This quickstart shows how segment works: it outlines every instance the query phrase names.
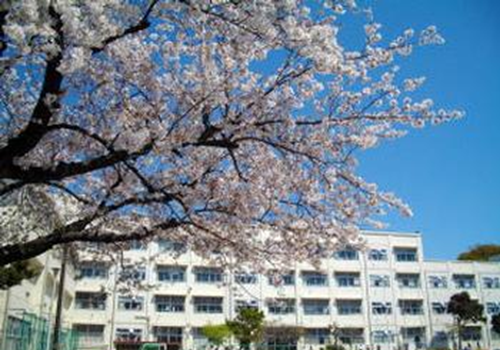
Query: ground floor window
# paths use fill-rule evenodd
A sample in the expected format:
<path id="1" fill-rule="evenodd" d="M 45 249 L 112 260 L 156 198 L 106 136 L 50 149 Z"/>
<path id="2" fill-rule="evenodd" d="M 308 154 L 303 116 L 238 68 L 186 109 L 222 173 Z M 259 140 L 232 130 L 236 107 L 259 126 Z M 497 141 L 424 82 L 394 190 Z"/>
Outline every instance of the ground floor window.
<path id="1" fill-rule="evenodd" d="M 425 341 L 425 328 L 423 327 L 405 327 L 401 329 L 401 332 L 404 343 L 411 343 L 415 344 L 416 348 L 419 349 L 424 347 Z"/>
<path id="2" fill-rule="evenodd" d="M 372 338 L 373 342 L 378 344 L 383 343 L 394 343 L 395 341 L 395 335 L 392 331 L 388 330 L 377 330 L 372 332 Z"/>
<path id="3" fill-rule="evenodd" d="M 142 329 L 136 328 L 117 328 L 116 331 L 115 336 L 116 334 L 115 340 L 119 342 L 138 342 L 142 340 Z"/>
<path id="4" fill-rule="evenodd" d="M 330 335 L 330 330 L 327 328 L 309 328 L 311 329 L 306 329 L 304 337 L 305 339 L 305 343 L 308 344 L 318 344 L 323 345 L 328 343 Z"/>
<path id="5" fill-rule="evenodd" d="M 264 343 L 259 347 L 262 350 L 297 350 L 297 341 L 295 340 L 287 339 L 278 337 L 276 338 L 270 338 L 266 339 Z"/>
<path id="6" fill-rule="evenodd" d="M 297 342 L 300 335 L 300 331 L 293 327 L 280 327 L 278 328 L 269 328 L 265 330 L 264 341 L 258 347 L 259 350 L 297 350 Z"/>
<path id="7" fill-rule="evenodd" d="M 192 332 L 194 347 L 196 349 L 204 349 L 209 347 L 210 343 L 208 339 L 204 334 L 202 330 L 202 328 L 196 327 L 198 328 L 193 328 Z"/>
<path id="8" fill-rule="evenodd" d="M 78 341 L 80 345 L 95 344 L 100 344 L 104 342 L 104 325 L 90 324 L 73 324 L 73 330 L 77 333 L 78 337 Z"/>
<path id="9" fill-rule="evenodd" d="M 183 335 L 183 331 L 181 327 L 155 327 L 154 333 L 155 332 L 156 341 L 166 343 L 175 343 L 179 344 L 182 343 Z"/>
<path id="10" fill-rule="evenodd" d="M 366 341 L 364 341 L 364 336 L 363 329 L 361 328 L 341 328 L 343 329 L 339 329 L 338 335 L 338 339 L 344 344 L 348 345 L 355 344 L 362 344 Z"/>
<path id="11" fill-rule="evenodd" d="M 465 341 L 479 341 L 483 338 L 482 337 L 481 327 L 465 327 L 462 332 L 462 340 Z"/>

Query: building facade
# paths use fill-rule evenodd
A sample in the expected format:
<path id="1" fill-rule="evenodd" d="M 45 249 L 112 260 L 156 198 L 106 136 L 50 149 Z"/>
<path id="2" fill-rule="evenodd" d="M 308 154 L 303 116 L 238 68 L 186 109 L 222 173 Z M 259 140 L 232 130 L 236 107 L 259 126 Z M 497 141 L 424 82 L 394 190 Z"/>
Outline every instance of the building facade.
<path id="1" fill-rule="evenodd" d="M 266 350 L 318 350 L 333 342 L 342 343 L 348 349 L 366 349 L 385 350 L 431 348 L 452 348 L 455 340 L 452 317 L 446 313 L 446 303 L 454 293 L 465 291 L 484 305 L 488 322 L 469 326 L 464 334 L 464 344 L 474 349 L 500 349 L 500 336 L 491 331 L 490 320 L 492 315 L 500 313 L 500 266 L 498 262 L 487 263 L 450 261 L 446 262 L 424 260 L 421 235 L 415 234 L 365 232 L 366 247 L 361 250 L 347 248 L 333 253 L 331 258 L 324 260 L 319 270 L 308 264 L 291 262 L 289 270 L 265 275 L 244 271 L 228 271 L 209 264 L 181 244 L 168 241 L 157 241 L 147 245 L 135 244 L 123 254 L 125 264 L 120 266 L 93 259 L 79 263 L 75 270 L 69 268 L 64 289 L 63 328 L 69 329 L 66 349 L 75 349 L 73 342 L 77 333 L 77 349 L 101 349 L 134 350 L 144 341 L 156 341 L 168 344 L 168 349 L 204 349 L 209 345 L 201 330 L 206 324 L 220 324 L 235 317 L 239 308 L 260 308 L 265 314 L 267 332 L 262 344 Z M 49 346 L 56 302 L 55 298 L 60 260 L 56 252 L 50 252 L 35 259 L 43 268 L 41 275 L 0 294 L 0 305 L 2 309 L 2 350 L 47 350 Z M 123 288 L 123 281 L 137 282 L 128 288 Z"/>
<path id="2" fill-rule="evenodd" d="M 51 348 L 59 288 L 61 269 L 61 251 L 53 250 L 31 259 L 29 263 L 34 265 L 40 272 L 37 276 L 23 281 L 20 285 L 12 287 L 7 290 L 0 290 L 0 350 L 47 350 Z M 75 281 L 75 272 L 72 265 L 68 263 L 66 271 L 66 280 L 63 287 L 61 308 L 63 316 L 71 313 L 74 301 Z M 67 318 L 62 321 L 60 329 L 61 350 L 74 350 L 78 347 L 77 334 L 72 329 L 72 325 Z"/>
<path id="3" fill-rule="evenodd" d="M 208 264 L 180 244 L 167 241 L 154 242 L 146 246 L 138 244 L 125 253 L 125 259 L 138 267 L 128 272 L 104 262 L 88 261 L 80 266 L 80 277 L 75 283 L 75 299 L 66 320 L 79 332 L 81 348 L 103 344 L 114 344 L 117 349 L 132 349 L 139 341 L 156 341 L 168 343 L 170 348 L 197 349 L 208 345 L 200 330 L 206 324 L 220 324 L 234 317 L 240 307 L 255 307 L 265 311 L 267 327 L 300 330 L 296 332 L 275 332 L 264 340 L 265 347 L 273 349 L 319 349 L 329 342 L 335 333 L 335 340 L 353 349 L 412 349 L 433 347 L 451 348 L 454 342 L 452 317 L 446 313 L 446 303 L 454 293 L 465 291 L 484 305 L 489 320 L 493 314 L 500 313 L 500 265 L 496 262 L 488 263 L 451 261 L 437 262 L 424 260 L 421 236 L 417 234 L 379 233 L 366 232 L 366 248 L 360 251 L 347 248 L 332 254 L 332 258 L 324 260 L 320 271 L 305 263 L 290 263 L 290 271 L 280 274 L 261 275 L 250 272 L 226 271 Z M 500 338 L 487 323 L 468 326 L 463 341 L 473 348 L 500 349 Z M 146 286 L 133 293 L 120 291 L 118 280 L 124 274 Z"/>

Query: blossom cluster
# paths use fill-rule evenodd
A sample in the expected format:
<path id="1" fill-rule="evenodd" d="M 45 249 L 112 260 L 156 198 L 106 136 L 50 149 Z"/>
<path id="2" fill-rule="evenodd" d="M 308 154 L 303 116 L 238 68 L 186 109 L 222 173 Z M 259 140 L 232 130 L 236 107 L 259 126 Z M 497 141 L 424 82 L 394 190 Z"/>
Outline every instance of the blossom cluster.
<path id="1" fill-rule="evenodd" d="M 411 216 L 411 209 L 392 193 L 387 193 L 357 175 L 357 151 L 372 148 L 385 141 L 403 136 L 409 129 L 461 118 L 462 111 L 435 109 L 432 100 L 411 97 L 426 80 L 422 77 L 402 77 L 398 64 L 417 47 L 444 42 L 434 26 L 423 30 L 418 36 L 410 28 L 392 40 L 384 39 L 382 26 L 369 16 L 364 27 L 364 45 L 355 49 L 344 47 L 339 38 L 343 13 L 364 16 L 353 1 L 245 1 L 209 2 L 196 0 L 127 2 L 118 0 L 50 1 L 28 0 L 11 4 L 4 29 L 7 47 L 3 52 L 0 94 L 2 100 L 0 148 L 27 126 L 38 102 L 50 108 L 50 129 L 31 151 L 15 159 L 15 164 L 28 171 L 34 167 L 58 172 L 61 164 L 74 164 L 125 151 L 138 156 L 42 184 L 52 186 L 48 193 L 55 195 L 63 189 L 78 201 L 81 211 L 75 218 L 102 212 L 102 206 L 115 207 L 87 227 L 93 232 L 101 225 L 109 227 L 122 221 L 146 216 L 152 227 L 168 220 L 178 222 L 183 230 L 157 230 L 156 235 L 176 236 L 200 254 L 230 256 L 232 261 L 261 263 L 318 258 L 318 246 L 329 252 L 340 244 L 357 239 L 358 228 L 365 225 L 381 227 L 376 218 L 391 208 Z M 42 102 L 37 99 L 51 63 L 62 78 L 60 92 L 44 94 Z"/>

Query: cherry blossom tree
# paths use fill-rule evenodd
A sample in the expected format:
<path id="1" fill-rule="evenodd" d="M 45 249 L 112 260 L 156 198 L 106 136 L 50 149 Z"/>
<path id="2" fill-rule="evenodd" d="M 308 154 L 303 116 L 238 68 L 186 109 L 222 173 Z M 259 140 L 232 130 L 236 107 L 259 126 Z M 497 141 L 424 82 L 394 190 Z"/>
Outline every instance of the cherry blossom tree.
<path id="1" fill-rule="evenodd" d="M 0 15 L 0 198 L 3 204 L 27 190 L 44 192 L 67 217 L 43 228 L 43 233 L 29 229 L 8 230 L 2 227 L 0 266 L 36 256 L 58 245 L 73 242 L 121 242 L 161 237 L 181 241 L 203 256 L 215 252 L 239 262 L 263 263 L 317 258 L 341 244 L 357 240 L 359 226 L 380 225 L 375 219 L 391 208 L 410 216 L 411 210 L 392 193 L 386 193 L 357 174 L 357 153 L 402 136 L 410 129 L 461 118 L 462 112 L 434 108 L 432 100 L 412 97 L 425 78 L 400 77 L 398 65 L 417 47 L 444 42 L 433 26 L 416 33 L 409 28 L 396 38 L 384 39 L 370 11 L 356 6 L 355 1 L 231 0 L 212 1 L 190 0 L 28 0 L 1 2 Z M 346 36 L 355 37 L 359 45 L 344 43 Z M 46 208 L 35 208 L 44 217 Z"/>

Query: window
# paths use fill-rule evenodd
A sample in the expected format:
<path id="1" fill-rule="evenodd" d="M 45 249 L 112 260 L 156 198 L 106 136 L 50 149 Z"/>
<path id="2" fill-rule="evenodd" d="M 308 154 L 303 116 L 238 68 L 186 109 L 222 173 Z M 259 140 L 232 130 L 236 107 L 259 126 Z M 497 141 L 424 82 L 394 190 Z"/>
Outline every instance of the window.
<path id="1" fill-rule="evenodd" d="M 392 314 L 392 304 L 389 302 L 372 302 L 372 313 L 375 315 L 388 315 Z"/>
<path id="2" fill-rule="evenodd" d="M 155 297 L 155 307 L 157 312 L 161 312 L 176 313 L 185 311 L 185 296 L 157 295 Z"/>
<path id="3" fill-rule="evenodd" d="M 303 283 L 307 286 L 327 286 L 328 284 L 327 275 L 322 273 L 316 272 L 304 272 L 306 271 L 302 272 L 302 277 Z"/>
<path id="4" fill-rule="evenodd" d="M 145 299 L 141 296 L 137 297 L 127 296 L 119 296 L 118 299 L 118 308 L 119 310 L 134 311 L 139 311 L 143 310 L 144 300 Z"/>
<path id="5" fill-rule="evenodd" d="M 276 299 L 268 302 L 268 310 L 270 314 L 274 314 L 281 315 L 295 313 L 295 299 Z"/>
<path id="6" fill-rule="evenodd" d="M 194 297 L 194 309 L 195 313 L 211 313 L 209 314 L 222 313 L 223 311 L 223 307 L 222 305 L 223 301 L 223 297 Z"/>
<path id="7" fill-rule="evenodd" d="M 432 288 L 438 289 L 447 288 L 448 283 L 447 282 L 447 278 L 448 277 L 444 276 L 433 275 L 428 277 L 429 282 L 429 286 Z"/>
<path id="8" fill-rule="evenodd" d="M 434 333 L 433 340 L 433 341 L 437 342 L 444 343 L 448 342 L 449 338 L 448 333 L 445 331 L 437 331 Z"/>
<path id="9" fill-rule="evenodd" d="M 256 284 L 257 282 L 257 275 L 252 273 L 237 273 L 234 278 L 235 278 L 235 282 L 241 284 Z"/>
<path id="10" fill-rule="evenodd" d="M 389 287 L 390 285 L 390 279 L 389 275 L 370 275 L 370 286 L 379 288 L 382 287 Z"/>
<path id="11" fill-rule="evenodd" d="M 432 302 L 431 306 L 433 313 L 438 315 L 442 315 L 447 313 L 447 303 L 443 302 Z"/>
<path id="12" fill-rule="evenodd" d="M 500 313 L 500 303 L 491 302 L 487 302 L 486 305 L 486 313 L 492 315 L 494 315 Z"/>
<path id="13" fill-rule="evenodd" d="M 304 315 L 328 315 L 329 313 L 329 300 L 327 299 L 303 299 L 302 303 L 303 307 Z"/>
<path id="14" fill-rule="evenodd" d="M 337 286 L 340 287 L 359 287 L 360 285 L 360 277 L 359 273 L 335 273 L 335 278 L 337 282 Z"/>
<path id="15" fill-rule="evenodd" d="M 137 240 L 133 240 L 131 241 L 130 242 L 129 249 L 132 250 L 145 250 L 146 248 L 146 246 L 144 242 Z"/>
<path id="16" fill-rule="evenodd" d="M 339 330 L 339 335 L 338 337 L 340 341 L 344 344 L 362 344 L 365 342 L 363 334 L 363 329 L 361 328 L 342 328 L 340 329 Z"/>
<path id="17" fill-rule="evenodd" d="M 409 342 L 413 342 L 415 343 L 417 348 L 421 348 L 422 347 L 425 340 L 425 328 L 423 327 L 402 327 L 401 330 L 402 336 L 404 341 Z"/>
<path id="18" fill-rule="evenodd" d="M 310 329 L 306 329 L 305 336 L 305 343 L 308 344 L 316 344 L 323 345 L 327 344 L 330 336 L 330 332 L 328 328 L 308 328 Z"/>
<path id="19" fill-rule="evenodd" d="M 90 324 L 73 324 L 73 330 L 77 333 L 78 337 L 78 341 L 80 346 L 84 345 L 99 344 L 104 342 L 104 325 Z"/>
<path id="20" fill-rule="evenodd" d="M 358 251 L 354 249 L 350 248 L 346 248 L 335 253 L 334 255 L 337 260 L 350 260 L 350 261 L 359 259 L 358 258 Z"/>
<path id="21" fill-rule="evenodd" d="M 102 293 L 94 292 L 76 292 L 75 297 L 75 309 L 101 310 L 105 310 L 106 304 L 106 294 Z"/>
<path id="22" fill-rule="evenodd" d="M 395 334 L 393 332 L 385 330 L 377 330 L 372 332 L 372 338 L 374 343 L 394 343 Z"/>
<path id="23" fill-rule="evenodd" d="M 194 269 L 195 277 L 196 282 L 203 283 L 215 283 L 222 282 L 222 270 L 218 268 L 198 267 Z"/>
<path id="24" fill-rule="evenodd" d="M 182 339 L 183 329 L 180 327 L 155 327 L 154 330 L 154 334 L 157 342 L 159 342 L 171 344 L 180 344 L 182 343 Z"/>
<path id="25" fill-rule="evenodd" d="M 396 274 L 396 279 L 400 288 L 419 288 L 420 286 L 420 275 L 418 274 Z"/>
<path id="26" fill-rule="evenodd" d="M 498 277 L 483 277 L 483 285 L 485 289 L 500 289 L 500 278 Z"/>
<path id="27" fill-rule="evenodd" d="M 165 252 L 182 253 L 186 251 L 187 249 L 186 244 L 182 242 L 178 242 L 168 239 L 159 239 L 158 242 L 158 247 L 161 252 Z"/>
<path id="28" fill-rule="evenodd" d="M 277 327 L 275 328 L 268 328 L 267 333 L 262 344 L 264 349 L 269 350 L 297 350 L 297 346 L 298 336 L 295 334 L 291 334 L 288 332 L 286 327 L 281 328 Z"/>
<path id="29" fill-rule="evenodd" d="M 158 280 L 164 282 L 178 283 L 185 282 L 185 275 L 186 267 L 172 266 L 158 266 L 157 268 Z"/>
<path id="30" fill-rule="evenodd" d="M 454 274 L 456 275 L 453 275 L 453 280 L 455 284 L 455 287 L 459 289 L 472 289 L 476 287 L 475 279 L 475 275 L 458 274 Z"/>
<path id="31" fill-rule="evenodd" d="M 422 315 L 423 313 L 423 301 L 419 300 L 400 300 L 399 303 L 400 308 L 402 316 L 403 315 Z"/>
<path id="32" fill-rule="evenodd" d="M 120 271 L 119 278 L 121 280 L 125 280 L 144 281 L 146 278 L 146 271 L 145 267 L 128 265 L 130 266 L 126 266 Z"/>
<path id="33" fill-rule="evenodd" d="M 196 328 L 192 328 L 192 336 L 195 350 L 196 349 L 201 349 L 210 348 L 211 344 L 208 339 L 203 332 L 203 328 L 195 327 Z"/>
<path id="34" fill-rule="evenodd" d="M 388 260 L 387 251 L 386 249 L 371 249 L 368 254 L 368 259 L 374 261 L 386 261 Z"/>
<path id="35" fill-rule="evenodd" d="M 239 299 L 241 300 L 236 300 L 235 305 L 235 311 L 238 313 L 240 310 L 245 309 L 258 309 L 258 304 L 257 300 L 243 300 Z"/>
<path id="36" fill-rule="evenodd" d="M 337 300 L 336 302 L 337 310 L 339 315 L 346 315 L 361 314 L 361 309 L 362 301 L 360 300 Z"/>
<path id="37" fill-rule="evenodd" d="M 462 332 L 462 340 L 465 341 L 481 341 L 482 337 L 481 333 L 481 327 L 465 327 Z"/>
<path id="38" fill-rule="evenodd" d="M 286 272 L 281 274 L 276 271 L 271 271 L 269 277 L 268 276 L 268 281 L 270 285 L 279 286 L 293 286 L 295 283 L 295 275 L 293 271 Z"/>
<path id="39" fill-rule="evenodd" d="M 414 262 L 418 260 L 417 257 L 417 249 L 413 248 L 395 248 L 394 251 L 396 261 L 401 262 Z"/>
<path id="40" fill-rule="evenodd" d="M 129 342 L 137 342 L 141 341 L 142 337 L 142 329 L 136 328 L 117 328 L 116 331 L 116 341 Z"/>
<path id="41" fill-rule="evenodd" d="M 79 278 L 98 279 L 104 279 L 108 277 L 108 269 L 106 265 L 102 263 L 85 262 L 82 265 L 79 269 Z"/>

